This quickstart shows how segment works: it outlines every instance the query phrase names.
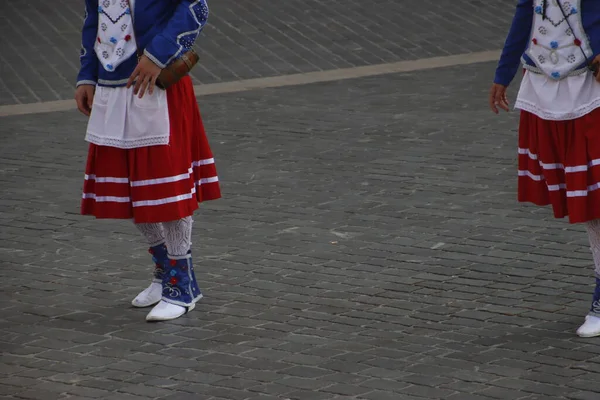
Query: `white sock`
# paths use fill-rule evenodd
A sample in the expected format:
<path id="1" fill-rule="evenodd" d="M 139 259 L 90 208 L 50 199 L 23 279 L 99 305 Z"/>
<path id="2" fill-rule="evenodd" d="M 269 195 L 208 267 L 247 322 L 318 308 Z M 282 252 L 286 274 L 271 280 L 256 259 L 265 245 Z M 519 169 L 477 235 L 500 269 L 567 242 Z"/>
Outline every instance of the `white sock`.
<path id="1" fill-rule="evenodd" d="M 596 219 L 588 222 L 586 224 L 589 240 L 594 261 L 595 267 L 595 271 L 596 277 L 600 278 L 600 220 Z"/>
<path id="2" fill-rule="evenodd" d="M 140 223 L 135 225 L 138 229 L 144 236 L 151 247 L 156 246 L 165 242 L 165 237 L 163 227 L 161 223 Z"/>
<path id="3" fill-rule="evenodd" d="M 166 222 L 162 223 L 164 229 L 165 241 L 169 255 L 175 257 L 186 256 L 191 247 L 191 239 L 193 220 L 191 216 L 174 221 Z"/>

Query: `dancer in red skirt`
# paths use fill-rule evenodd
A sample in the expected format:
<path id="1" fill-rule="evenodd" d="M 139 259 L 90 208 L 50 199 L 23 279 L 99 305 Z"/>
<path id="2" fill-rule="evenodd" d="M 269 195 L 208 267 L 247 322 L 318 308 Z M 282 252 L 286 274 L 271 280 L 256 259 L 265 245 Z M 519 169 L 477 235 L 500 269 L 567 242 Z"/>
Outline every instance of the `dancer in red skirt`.
<path id="1" fill-rule="evenodd" d="M 159 89 L 155 84 L 161 70 L 190 49 L 206 22 L 209 11 L 204 0 L 90 0 L 86 0 L 86 14 L 82 36 L 81 66 L 75 96 L 79 110 L 90 117 L 85 139 L 90 143 L 81 205 L 82 214 L 103 218 L 131 219 L 148 240 L 154 265 L 154 280 L 131 303 L 138 308 L 155 305 L 146 318 L 150 321 L 174 319 L 192 310 L 202 294 L 197 284 L 191 257 L 192 215 L 200 202 L 220 198 L 220 190 L 213 156 L 206 138 L 191 80 L 187 75 L 166 90 Z M 138 52 L 142 49 L 144 54 L 138 59 Z"/>
<path id="2" fill-rule="evenodd" d="M 590 310 L 577 334 L 583 337 L 600 336 L 600 82 L 600 75 L 596 73 L 600 59 L 600 0 L 519 0 L 512 26 L 501 57 L 490 94 L 490 107 L 497 114 L 500 108 L 509 111 L 506 89 L 523 63 L 525 70 L 515 107 L 521 110 L 518 155 L 518 199 L 522 202 L 529 202 L 542 206 L 551 205 L 556 218 L 568 217 L 571 223 L 586 223 L 595 264 L 596 286 Z"/>

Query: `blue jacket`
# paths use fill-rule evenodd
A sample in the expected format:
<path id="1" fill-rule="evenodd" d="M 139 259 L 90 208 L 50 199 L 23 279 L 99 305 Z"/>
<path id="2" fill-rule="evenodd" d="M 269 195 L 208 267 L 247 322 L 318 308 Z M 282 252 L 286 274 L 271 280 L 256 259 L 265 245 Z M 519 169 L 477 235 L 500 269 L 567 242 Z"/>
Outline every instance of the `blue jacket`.
<path id="1" fill-rule="evenodd" d="M 500 60 L 497 67 L 494 82 L 502 85 L 507 86 L 511 83 L 520 67 L 521 57 L 528 66 L 535 67 L 535 63 L 524 53 L 528 48 L 530 42 L 534 16 L 534 5 L 533 0 L 518 0 L 516 11 Z M 597 55 L 600 51 L 600 0 L 581 0 L 580 9 L 582 19 L 583 27 L 589 38 L 589 42 L 594 54 Z M 586 67 L 583 64 L 580 68 Z"/>
<path id="2" fill-rule="evenodd" d="M 140 49 L 144 49 L 144 54 L 162 69 L 190 49 L 206 23 L 208 15 L 208 8 L 205 0 L 139 0 L 134 3 L 134 19 L 135 35 Z M 91 84 L 105 86 L 124 86 L 137 65 L 137 58 L 135 54 L 112 71 L 106 71 L 98 61 L 94 48 L 98 30 L 98 0 L 85 0 L 85 19 L 82 34 L 81 67 L 77 79 L 77 86 L 84 84 Z"/>

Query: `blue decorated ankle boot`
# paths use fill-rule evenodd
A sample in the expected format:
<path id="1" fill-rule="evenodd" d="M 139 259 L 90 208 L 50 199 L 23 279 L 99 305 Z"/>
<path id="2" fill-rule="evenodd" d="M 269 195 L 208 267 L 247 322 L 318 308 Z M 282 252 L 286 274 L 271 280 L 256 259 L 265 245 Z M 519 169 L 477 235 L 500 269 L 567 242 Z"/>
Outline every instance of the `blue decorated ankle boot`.
<path id="1" fill-rule="evenodd" d="M 162 284 L 165 272 L 165 266 L 168 262 L 168 254 L 165 244 L 159 244 L 161 245 L 154 246 L 149 249 L 149 253 L 152 255 L 152 259 L 155 264 L 152 283 L 143 291 L 138 294 L 131 304 L 136 307 L 149 307 L 159 302 L 162 296 Z"/>
<path id="2" fill-rule="evenodd" d="M 195 303 L 202 298 L 202 294 L 198 286 L 193 268 L 191 253 L 188 253 L 188 255 L 180 258 L 170 258 L 166 264 L 162 284 L 162 300 L 151 310 L 146 319 L 149 321 L 161 321 L 175 319 L 185 314 L 190 311 L 195 307 Z"/>
<path id="3" fill-rule="evenodd" d="M 596 285 L 591 306 L 589 314 L 586 317 L 584 324 L 577 330 L 577 334 L 581 337 L 593 337 L 600 336 L 600 278 L 596 278 Z"/>

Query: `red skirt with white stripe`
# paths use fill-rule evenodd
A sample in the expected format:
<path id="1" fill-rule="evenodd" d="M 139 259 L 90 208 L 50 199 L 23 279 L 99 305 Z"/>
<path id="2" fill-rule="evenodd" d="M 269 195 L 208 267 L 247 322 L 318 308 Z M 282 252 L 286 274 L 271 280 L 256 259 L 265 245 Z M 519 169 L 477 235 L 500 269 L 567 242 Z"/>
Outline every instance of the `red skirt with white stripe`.
<path id="1" fill-rule="evenodd" d="M 176 220 L 192 215 L 199 202 L 216 199 L 221 197 L 218 179 L 212 153 L 207 140 L 190 77 L 185 77 L 167 90 L 170 125 L 170 134 L 169 145 L 151 146 L 125 150 L 113 147 L 90 144 L 89 148 L 81 209 L 81 213 L 99 218 L 133 219 L 137 223 L 162 222 Z"/>
<path id="2" fill-rule="evenodd" d="M 548 121 L 526 111 L 521 111 L 519 134 L 519 163 L 518 200 L 522 202 L 530 202 L 541 206 L 552 205 L 555 218 L 562 218 L 568 216 L 570 223 L 579 223 L 600 218 L 600 109 L 596 109 L 588 114 L 577 119 L 564 121 Z"/>

